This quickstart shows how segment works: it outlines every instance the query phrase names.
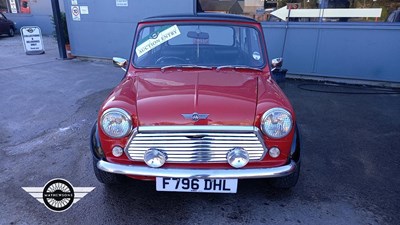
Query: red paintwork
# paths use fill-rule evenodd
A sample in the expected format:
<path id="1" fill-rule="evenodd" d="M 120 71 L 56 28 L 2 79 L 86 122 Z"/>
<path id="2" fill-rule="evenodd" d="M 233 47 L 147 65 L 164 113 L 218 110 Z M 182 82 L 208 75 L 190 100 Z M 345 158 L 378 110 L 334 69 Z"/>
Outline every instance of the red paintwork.
<path id="1" fill-rule="evenodd" d="M 114 107 L 122 108 L 131 114 L 134 126 L 181 125 L 239 125 L 260 127 L 260 119 L 264 112 L 274 107 L 281 107 L 292 113 L 294 123 L 296 119 L 292 106 L 279 87 L 271 78 L 268 64 L 261 72 L 243 69 L 239 70 L 223 69 L 219 71 L 214 70 L 190 69 L 167 69 L 163 72 L 158 69 L 138 69 L 130 64 L 126 76 L 105 101 L 99 113 L 98 121 L 105 110 Z M 267 149 L 276 146 L 281 150 L 281 154 L 276 160 L 266 155 L 262 161 L 248 163 L 244 168 L 274 167 L 283 165 L 287 163 L 294 132 L 294 128 L 289 135 L 281 139 L 272 139 L 264 136 Z M 146 166 L 144 162 L 132 162 L 124 155 L 118 158 L 114 157 L 111 153 L 111 149 L 117 145 L 125 147 L 129 137 L 114 139 L 108 137 L 99 128 L 99 134 L 102 148 L 108 161 L 122 164 L 141 165 Z M 233 168 L 227 163 L 166 163 L 163 168 L 173 167 L 178 168 Z M 193 112 L 210 114 L 209 119 L 196 122 L 184 119 L 180 114 Z M 235 22 L 235 24 L 245 24 L 254 26 L 262 32 L 261 26 L 256 23 Z M 140 179 L 153 179 L 148 177 L 132 177 Z M 265 51 L 263 58 L 267 59 Z M 144 24 L 139 24 L 139 28 Z"/>
<path id="2" fill-rule="evenodd" d="M 214 70 L 202 70 L 176 71 L 176 69 L 172 69 L 168 71 L 137 72 L 137 114 L 140 119 L 139 126 L 167 125 L 246 125 L 248 126 L 253 124 L 257 100 L 257 75 L 253 73 L 224 70 L 217 72 Z M 193 113 L 193 112 L 210 114 L 207 120 L 200 120 L 196 122 L 185 119 L 180 115 L 183 113 Z"/>

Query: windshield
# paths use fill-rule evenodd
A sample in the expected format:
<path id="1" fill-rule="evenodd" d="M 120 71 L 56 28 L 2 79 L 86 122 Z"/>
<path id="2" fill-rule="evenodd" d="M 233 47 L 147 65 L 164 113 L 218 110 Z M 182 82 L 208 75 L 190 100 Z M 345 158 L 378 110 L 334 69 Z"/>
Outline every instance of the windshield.
<path id="1" fill-rule="evenodd" d="M 265 62 L 259 32 L 254 27 L 233 25 L 191 24 L 164 24 L 161 26 L 146 26 L 141 29 L 138 36 L 134 54 L 133 63 L 137 68 L 160 68 L 168 66 L 203 66 L 210 67 L 229 66 L 262 68 Z"/>

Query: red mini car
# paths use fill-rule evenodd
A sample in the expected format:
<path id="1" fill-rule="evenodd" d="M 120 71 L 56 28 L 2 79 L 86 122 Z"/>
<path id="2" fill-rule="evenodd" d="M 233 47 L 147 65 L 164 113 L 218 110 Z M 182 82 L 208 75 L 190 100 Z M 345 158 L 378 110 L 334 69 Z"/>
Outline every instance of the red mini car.
<path id="1" fill-rule="evenodd" d="M 127 74 L 102 105 L 91 135 L 91 145 L 95 175 L 100 182 L 107 184 L 119 183 L 127 177 L 143 180 L 155 181 L 157 191 L 172 191 L 233 193 L 237 191 L 238 179 L 265 178 L 274 186 L 284 188 L 293 187 L 297 182 L 300 170 L 300 143 L 295 114 L 289 101 L 272 77 L 261 25 L 253 19 L 231 15 L 198 13 L 197 15 L 160 17 L 148 18 L 138 24 L 130 61 L 117 58 L 113 61 L 123 67 Z"/>

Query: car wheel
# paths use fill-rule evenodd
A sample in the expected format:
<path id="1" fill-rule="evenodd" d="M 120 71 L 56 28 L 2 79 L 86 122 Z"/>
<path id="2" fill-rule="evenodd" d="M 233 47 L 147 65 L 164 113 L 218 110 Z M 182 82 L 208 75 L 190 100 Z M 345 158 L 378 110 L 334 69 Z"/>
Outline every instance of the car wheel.
<path id="1" fill-rule="evenodd" d="M 11 37 L 13 37 L 15 34 L 15 32 L 13 28 L 11 27 L 10 27 L 8 32 L 8 36 Z"/>
<path id="2" fill-rule="evenodd" d="M 95 175 L 98 181 L 102 183 L 107 185 L 111 185 L 122 184 L 126 182 L 127 178 L 127 177 L 122 175 L 105 172 L 97 168 L 97 163 L 99 160 L 94 157 L 93 158 L 93 167 Z"/>
<path id="3" fill-rule="evenodd" d="M 274 178 L 271 179 L 271 184 L 274 188 L 285 189 L 289 189 L 293 187 L 297 184 L 299 178 L 300 172 L 301 163 L 299 161 L 296 167 L 295 172 L 289 175 L 284 177 Z"/>

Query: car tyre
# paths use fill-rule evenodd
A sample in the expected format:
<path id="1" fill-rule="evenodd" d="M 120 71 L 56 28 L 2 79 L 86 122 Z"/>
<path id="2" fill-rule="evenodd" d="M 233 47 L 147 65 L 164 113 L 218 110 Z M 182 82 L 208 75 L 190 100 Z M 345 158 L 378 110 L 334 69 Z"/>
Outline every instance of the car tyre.
<path id="1" fill-rule="evenodd" d="M 289 189 L 293 187 L 297 184 L 299 178 L 300 172 L 301 163 L 299 161 L 295 169 L 295 171 L 291 174 L 285 177 L 273 178 L 271 180 L 270 179 L 272 187 L 280 189 Z"/>
<path id="2" fill-rule="evenodd" d="M 117 185 L 125 183 L 127 179 L 127 177 L 123 175 L 115 174 L 106 172 L 101 170 L 97 168 L 97 162 L 99 161 L 97 158 L 93 157 L 93 167 L 95 175 L 98 181 L 106 185 Z"/>
<path id="3" fill-rule="evenodd" d="M 14 28 L 10 27 L 8 32 L 8 36 L 11 37 L 13 37 L 15 34 Z"/>

